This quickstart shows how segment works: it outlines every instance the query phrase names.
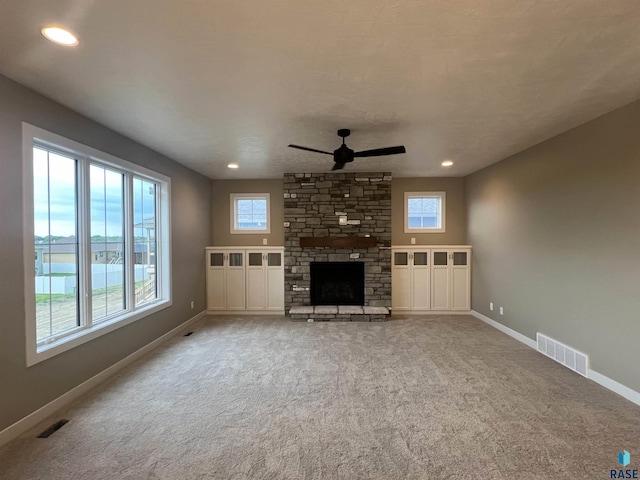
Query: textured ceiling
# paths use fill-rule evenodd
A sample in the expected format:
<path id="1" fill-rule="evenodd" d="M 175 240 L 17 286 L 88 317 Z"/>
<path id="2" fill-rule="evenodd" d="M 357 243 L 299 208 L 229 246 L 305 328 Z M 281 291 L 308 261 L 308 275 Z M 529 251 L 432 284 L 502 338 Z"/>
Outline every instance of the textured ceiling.
<path id="1" fill-rule="evenodd" d="M 333 164 L 331 157 L 287 148 L 290 142 L 329 151 L 340 145 L 337 128 L 352 129 L 347 145 L 357 150 L 404 144 L 408 154 L 357 160 L 344 171 L 386 170 L 397 176 L 464 176 L 640 97 L 640 3 L 636 0 L 485 0 L 228 0 L 0 0 L 0 73 L 39 92 L 210 177 L 215 178 L 277 178 L 285 172 L 327 172 Z M 44 40 L 39 29 L 49 23 L 65 24 L 80 37 L 80 46 L 73 49 L 58 47 Z M 454 166 L 445 170 L 439 165 L 444 158 L 454 160 Z M 225 167 L 230 161 L 241 165 L 235 172 Z"/>

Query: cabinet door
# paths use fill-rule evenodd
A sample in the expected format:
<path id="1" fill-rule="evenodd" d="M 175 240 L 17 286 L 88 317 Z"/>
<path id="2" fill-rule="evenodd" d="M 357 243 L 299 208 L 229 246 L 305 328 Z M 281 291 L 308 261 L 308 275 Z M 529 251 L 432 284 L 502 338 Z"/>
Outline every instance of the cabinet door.
<path id="1" fill-rule="evenodd" d="M 227 253 L 226 276 L 226 310 L 245 310 L 245 262 L 244 251 L 230 251 Z"/>
<path id="2" fill-rule="evenodd" d="M 451 295 L 451 310 L 470 310 L 470 271 L 469 267 L 470 253 L 468 250 L 461 250 L 459 251 L 453 251 L 451 255 L 451 274 L 452 278 Z"/>
<path id="3" fill-rule="evenodd" d="M 247 250 L 246 282 L 247 310 L 275 310 L 279 311 L 284 309 L 284 274 L 283 253 L 270 251 Z"/>
<path id="4" fill-rule="evenodd" d="M 449 251 L 434 249 L 432 257 L 432 287 L 431 310 L 451 310 L 450 280 L 449 259 Z"/>
<path id="5" fill-rule="evenodd" d="M 284 309 L 284 269 L 283 252 L 269 252 L 265 254 L 266 264 L 266 287 L 267 291 L 266 302 L 266 310 L 276 310 L 280 311 Z"/>
<path id="6" fill-rule="evenodd" d="M 411 277 L 410 254 L 410 250 L 392 250 L 392 310 L 397 311 L 410 310 L 411 306 Z"/>
<path id="7" fill-rule="evenodd" d="M 266 304 L 266 296 L 265 261 L 265 254 L 261 251 L 255 251 L 249 250 L 247 253 L 246 280 L 246 292 L 247 310 L 261 310 L 265 308 Z"/>
<path id="8" fill-rule="evenodd" d="M 417 249 L 411 251 L 411 273 L 412 295 L 411 310 L 430 310 L 430 291 L 431 280 L 430 261 L 430 251 L 427 249 Z"/>
<path id="9" fill-rule="evenodd" d="M 208 250 L 206 256 L 207 264 L 207 310 L 223 310 L 226 308 L 225 295 L 225 254 L 222 252 L 217 252 Z"/>

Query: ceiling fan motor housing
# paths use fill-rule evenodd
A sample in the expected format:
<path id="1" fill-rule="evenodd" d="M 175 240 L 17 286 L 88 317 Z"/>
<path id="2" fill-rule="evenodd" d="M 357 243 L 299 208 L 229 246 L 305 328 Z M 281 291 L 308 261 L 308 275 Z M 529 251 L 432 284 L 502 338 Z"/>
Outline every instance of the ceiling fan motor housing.
<path id="1" fill-rule="evenodd" d="M 351 149 L 344 144 L 334 151 L 334 162 L 341 163 L 348 163 L 354 161 L 354 150 Z"/>

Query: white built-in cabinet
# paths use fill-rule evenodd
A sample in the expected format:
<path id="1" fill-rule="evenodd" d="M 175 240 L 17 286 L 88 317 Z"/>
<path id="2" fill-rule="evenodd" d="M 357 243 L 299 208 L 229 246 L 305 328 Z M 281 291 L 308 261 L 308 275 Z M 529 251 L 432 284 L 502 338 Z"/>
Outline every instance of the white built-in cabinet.
<path id="1" fill-rule="evenodd" d="M 398 246 L 392 248 L 392 309 L 393 313 L 426 312 L 457 312 L 470 310 L 470 274 L 471 246 Z"/>
<path id="2" fill-rule="evenodd" d="M 211 311 L 222 311 L 245 310 L 245 251 L 241 249 L 207 249 L 207 309 Z"/>
<path id="3" fill-rule="evenodd" d="M 207 309 L 209 313 L 222 313 L 226 312 L 243 313 L 284 313 L 284 249 L 280 247 L 255 247 L 251 248 L 223 247 L 206 247 L 207 288 Z"/>
<path id="4" fill-rule="evenodd" d="M 470 249 L 448 248 L 432 248 L 432 255 L 432 310 L 470 310 Z"/>
<path id="5" fill-rule="evenodd" d="M 414 311 L 430 310 L 430 277 L 431 273 L 430 266 L 430 250 L 426 248 L 408 248 L 401 247 L 392 249 L 392 311 Z"/>
<path id="6" fill-rule="evenodd" d="M 253 310 L 282 311 L 284 308 L 284 283 L 283 250 L 272 251 L 258 250 L 247 250 L 246 289 L 246 306 L 247 310 Z"/>

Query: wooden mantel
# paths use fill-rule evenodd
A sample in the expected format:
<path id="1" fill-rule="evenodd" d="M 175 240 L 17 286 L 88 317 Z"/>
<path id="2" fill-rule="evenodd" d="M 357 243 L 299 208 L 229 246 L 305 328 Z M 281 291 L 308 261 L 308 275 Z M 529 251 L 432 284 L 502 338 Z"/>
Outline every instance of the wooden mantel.
<path id="1" fill-rule="evenodd" d="M 377 237 L 372 236 L 368 237 L 358 236 L 327 236 L 323 237 L 300 237 L 300 247 L 322 247 L 345 248 L 367 248 L 376 247 L 378 243 Z"/>

